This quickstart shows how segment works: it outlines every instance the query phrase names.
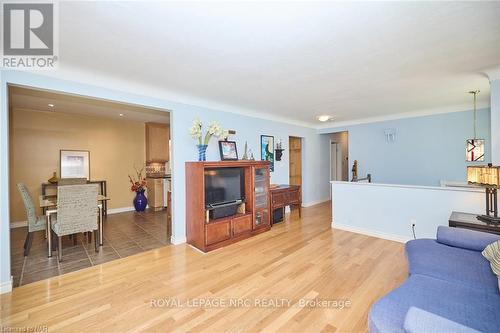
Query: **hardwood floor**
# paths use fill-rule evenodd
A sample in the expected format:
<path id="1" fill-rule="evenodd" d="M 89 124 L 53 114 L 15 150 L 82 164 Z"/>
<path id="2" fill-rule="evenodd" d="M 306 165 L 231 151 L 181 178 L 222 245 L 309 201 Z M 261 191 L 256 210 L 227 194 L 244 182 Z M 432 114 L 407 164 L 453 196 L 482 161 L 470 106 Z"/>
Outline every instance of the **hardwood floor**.
<path id="1" fill-rule="evenodd" d="M 276 225 L 268 232 L 204 255 L 186 244 L 164 247 L 16 288 L 13 292 L 1 296 L 1 327 L 47 327 L 49 332 L 141 332 L 194 331 L 219 332 L 224 331 L 243 332 L 272 331 L 291 332 L 365 332 L 367 328 L 367 316 L 371 303 L 401 283 L 408 274 L 402 244 L 330 228 L 330 205 L 327 203 L 303 209 L 301 220 L 295 212 L 284 222 Z M 351 302 L 343 309 L 330 302 L 328 307 L 303 306 L 303 299 L 315 299 Z M 231 307 L 229 302 L 239 299 L 245 304 Z M 204 306 L 196 306 L 195 302 L 204 302 Z M 271 306 L 272 299 L 277 306 Z"/>

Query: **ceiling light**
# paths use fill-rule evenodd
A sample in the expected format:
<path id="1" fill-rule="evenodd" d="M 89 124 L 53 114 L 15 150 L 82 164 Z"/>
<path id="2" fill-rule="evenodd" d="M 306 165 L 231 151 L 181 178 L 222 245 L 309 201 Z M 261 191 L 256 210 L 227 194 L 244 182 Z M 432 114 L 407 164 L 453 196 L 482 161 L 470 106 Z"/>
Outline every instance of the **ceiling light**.
<path id="1" fill-rule="evenodd" d="M 125 115 L 122 113 L 120 113 L 119 116 L 122 117 Z"/>
<path id="2" fill-rule="evenodd" d="M 321 115 L 317 117 L 318 120 L 322 122 L 326 122 L 327 121 L 332 120 L 332 117 L 328 115 Z"/>
<path id="3" fill-rule="evenodd" d="M 47 105 L 52 108 L 55 106 L 54 104 L 50 103 Z"/>

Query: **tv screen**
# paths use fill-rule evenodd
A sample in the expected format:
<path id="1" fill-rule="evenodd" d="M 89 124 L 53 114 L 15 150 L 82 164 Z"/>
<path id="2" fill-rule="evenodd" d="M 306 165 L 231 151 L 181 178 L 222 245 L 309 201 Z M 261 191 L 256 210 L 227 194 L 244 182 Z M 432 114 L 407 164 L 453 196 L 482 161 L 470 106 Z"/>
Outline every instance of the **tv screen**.
<path id="1" fill-rule="evenodd" d="M 236 168 L 230 167 L 228 168 L 222 168 L 206 169 L 204 177 L 205 179 L 205 206 L 221 204 L 244 199 L 244 168 Z"/>

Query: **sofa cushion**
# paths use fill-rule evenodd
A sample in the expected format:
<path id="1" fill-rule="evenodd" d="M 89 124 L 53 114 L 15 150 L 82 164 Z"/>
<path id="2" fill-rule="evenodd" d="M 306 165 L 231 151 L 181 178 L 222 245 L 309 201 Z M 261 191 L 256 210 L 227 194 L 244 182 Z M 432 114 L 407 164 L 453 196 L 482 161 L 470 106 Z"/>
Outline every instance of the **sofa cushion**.
<path id="1" fill-rule="evenodd" d="M 473 329 L 427 311 L 411 306 L 406 315 L 404 323 L 404 330 L 408 333 L 442 333 L 446 332 L 461 333 L 481 333 L 478 331 Z"/>
<path id="2" fill-rule="evenodd" d="M 485 247 L 495 241 L 500 240 L 500 235 L 466 229 L 461 228 L 457 228 L 445 226 L 439 226 L 437 232 L 437 242 L 447 245 L 466 249 L 470 250 L 483 251 Z"/>
<path id="3" fill-rule="evenodd" d="M 372 306 L 369 316 L 369 329 L 371 333 L 392 333 L 405 332 L 404 327 L 405 318 L 411 306 L 471 329 L 483 332 L 497 332 L 500 325 L 500 294 L 485 292 L 479 289 L 464 286 L 428 276 L 413 274 L 402 285 L 378 301 Z"/>
<path id="4" fill-rule="evenodd" d="M 495 274 L 500 275 L 500 240 L 490 244 L 486 247 L 482 253 L 482 254 L 486 259 L 490 261 L 492 270 Z"/>
<path id="5" fill-rule="evenodd" d="M 499 293 L 497 277 L 492 272 L 488 261 L 482 256 L 480 252 L 445 245 L 431 239 L 419 239 L 406 242 L 406 252 L 408 260 L 410 274 L 420 274 L 435 277 L 462 285 L 498 294 Z"/>
<path id="6" fill-rule="evenodd" d="M 490 244 L 486 247 L 482 253 L 483 256 L 488 260 L 489 260 L 491 268 L 494 274 L 496 274 L 498 279 L 499 291 L 500 289 L 500 240 Z"/>

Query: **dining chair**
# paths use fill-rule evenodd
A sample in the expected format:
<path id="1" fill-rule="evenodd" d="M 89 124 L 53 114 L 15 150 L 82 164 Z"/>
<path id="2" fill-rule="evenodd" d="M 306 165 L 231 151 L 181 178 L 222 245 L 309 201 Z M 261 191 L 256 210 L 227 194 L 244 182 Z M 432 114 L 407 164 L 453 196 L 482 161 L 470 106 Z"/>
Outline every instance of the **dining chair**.
<path id="1" fill-rule="evenodd" d="M 67 185 L 80 185 L 87 184 L 87 179 L 85 178 L 62 178 L 58 180 L 58 185 L 64 186 Z"/>
<path id="2" fill-rule="evenodd" d="M 46 230 L 46 222 L 44 216 L 37 216 L 36 213 L 35 206 L 27 188 L 24 183 L 18 183 L 17 186 L 22 198 L 25 207 L 27 218 L 28 226 L 28 230 L 24 244 L 24 256 L 28 256 L 32 244 L 33 238 L 33 233 L 37 231 Z"/>
<path id="3" fill-rule="evenodd" d="M 57 216 L 51 220 L 51 229 L 58 238 L 57 244 L 59 261 L 62 261 L 62 237 L 68 235 L 86 232 L 92 232 L 94 237 L 95 247 L 95 251 L 98 252 L 98 237 L 101 237 L 98 233 L 98 204 L 97 200 L 98 192 L 98 186 L 95 184 L 86 184 L 84 185 L 73 185 L 59 186 L 57 190 Z"/>

